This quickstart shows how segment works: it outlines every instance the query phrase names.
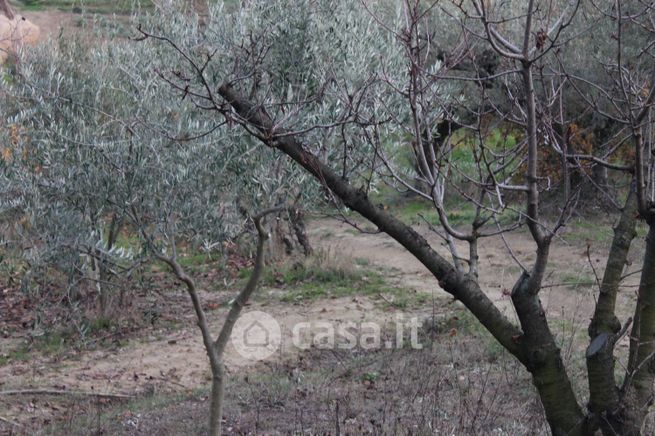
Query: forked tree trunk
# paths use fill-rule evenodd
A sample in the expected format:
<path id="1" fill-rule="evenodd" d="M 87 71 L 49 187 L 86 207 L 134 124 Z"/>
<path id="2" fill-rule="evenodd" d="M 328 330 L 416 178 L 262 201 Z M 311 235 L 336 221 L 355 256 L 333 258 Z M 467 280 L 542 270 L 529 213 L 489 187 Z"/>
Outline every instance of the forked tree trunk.
<path id="1" fill-rule="evenodd" d="M 253 220 L 258 236 L 257 250 L 252 274 L 245 286 L 231 304 L 227 317 L 216 340 L 212 336 L 207 318 L 201 304 L 195 282 L 191 276 L 187 275 L 183 268 L 177 261 L 175 250 L 172 257 L 167 257 L 157 251 L 154 252 L 155 257 L 169 265 L 172 271 L 186 286 L 196 314 L 198 325 L 202 335 L 204 345 L 209 359 L 212 376 L 212 383 L 209 428 L 208 435 L 213 436 L 220 436 L 222 432 L 222 417 L 226 377 L 223 359 L 224 352 L 233 330 L 242 310 L 257 287 L 264 268 L 264 254 L 266 241 L 269 237 L 268 231 L 264 229 L 262 221 L 266 215 L 280 211 L 281 207 L 275 207 L 261 212 L 254 216 Z M 142 227 L 141 231 L 145 236 L 145 231 Z"/>

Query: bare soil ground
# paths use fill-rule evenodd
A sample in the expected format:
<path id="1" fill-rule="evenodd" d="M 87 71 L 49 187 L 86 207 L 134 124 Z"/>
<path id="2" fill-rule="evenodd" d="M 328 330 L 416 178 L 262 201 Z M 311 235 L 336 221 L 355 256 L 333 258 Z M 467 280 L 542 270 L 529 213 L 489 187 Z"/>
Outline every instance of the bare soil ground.
<path id="1" fill-rule="evenodd" d="M 47 38 L 56 37 L 62 29 L 64 32 L 79 29 L 78 21 L 80 18 L 79 14 L 72 14 L 72 13 L 48 9 L 50 10 L 38 11 L 18 11 L 19 15 L 23 16 L 40 27 L 42 38 Z"/>
<path id="2" fill-rule="evenodd" d="M 263 362 L 253 362 L 228 349 L 227 365 L 235 380 L 229 395 L 228 420 L 236 434 L 256 433 L 264 427 L 267 433 L 300 431 L 306 425 L 313 432 L 334 431 L 337 420 L 350 431 L 389 432 L 403 420 L 422 418 L 421 429 L 440 423 L 454 429 L 490 432 L 495 426 L 527 435 L 544 422 L 530 418 L 521 423 L 512 423 L 518 416 L 505 417 L 487 397 L 475 399 L 491 386 L 510 403 L 530 403 L 535 416 L 540 416 L 527 375 L 461 310 L 460 305 L 438 288 L 436 281 L 415 259 L 384 234 L 361 234 L 349 226 L 329 218 L 312 221 L 310 231 L 314 244 L 334 256 L 365 260 L 382 271 L 388 281 L 412 292 L 430 294 L 429 304 L 404 314 L 427 320 L 422 335 L 429 335 L 433 344 L 425 350 L 406 353 L 387 350 L 350 355 L 322 350 L 302 352 L 290 346 L 291 329 L 297 322 L 325 320 L 336 324 L 372 320 L 388 326 L 400 311 L 381 305 L 378 298 L 359 296 L 315 300 L 297 304 L 281 303 L 275 289 L 263 289 L 248 309 L 268 312 L 280 323 L 284 340 L 280 352 Z M 177 308 L 177 327 L 133 332 L 127 344 L 90 351 L 79 351 L 55 358 L 31 354 L 28 361 L 11 361 L 0 369 L 0 390 L 32 388 L 141 395 L 166 392 L 172 395 L 183 395 L 184 414 L 173 414 L 174 404 L 161 404 L 136 425 L 129 407 L 124 418 L 97 422 L 99 428 L 114 428 L 110 433 L 165 427 L 166 417 L 197 413 L 197 431 L 202 431 L 207 397 L 194 391 L 208 384 L 208 364 L 186 296 L 171 283 L 163 303 Z M 574 375 L 585 368 L 582 354 L 586 341 L 585 328 L 593 307 L 595 274 L 602 274 L 607 241 L 593 243 L 577 237 L 566 243 L 566 234 L 551 250 L 551 267 L 542 297 L 563 347 L 566 362 Z M 73 417 L 90 413 L 100 416 L 104 407 L 115 400 L 90 397 L 66 398 L 37 395 L 0 396 L 0 415 L 22 427 L 0 422 L 0 430 L 11 431 L 43 428 L 47 423 L 70 423 L 65 433 L 74 432 Z M 481 281 L 489 296 L 513 319 L 508 293 L 519 272 L 501 238 L 491 238 L 480 244 Z M 518 232 L 506 235 L 506 241 L 521 260 L 529 264 L 534 246 L 527 233 Z M 259 401 L 253 393 L 279 390 L 284 399 L 277 403 L 274 399 L 254 416 L 248 399 Z M 618 306 L 625 316 L 634 298 L 635 275 L 627 280 Z M 202 296 L 208 309 L 219 307 L 232 294 L 228 292 L 207 292 Z M 410 405 L 406 417 L 396 415 L 408 389 L 416 390 L 412 398 L 430 403 Z M 445 382 L 452 392 L 442 398 L 421 390 L 427 385 L 419 380 L 422 374 L 431 374 L 426 382 L 439 392 Z M 211 313 L 217 329 L 224 311 L 217 309 Z M 439 239 L 423 230 L 431 242 L 439 247 Z M 459 421 L 451 416 L 459 411 L 469 415 Z M 294 404 L 297 409 L 292 420 L 287 409 Z M 16 338 L 0 339 L 8 348 Z M 453 408 L 454 391 L 460 404 L 460 409 Z M 299 372 L 309 374 L 301 384 L 298 378 Z M 641 259 L 634 258 L 632 269 L 638 268 Z M 410 373 L 417 381 L 404 380 Z M 470 403 L 487 404 L 481 409 Z M 443 417 L 434 416 L 441 409 Z M 373 422 L 360 420 L 368 416 Z M 586 386 L 580 386 L 582 397 Z M 478 415 L 486 410 L 484 419 Z"/>

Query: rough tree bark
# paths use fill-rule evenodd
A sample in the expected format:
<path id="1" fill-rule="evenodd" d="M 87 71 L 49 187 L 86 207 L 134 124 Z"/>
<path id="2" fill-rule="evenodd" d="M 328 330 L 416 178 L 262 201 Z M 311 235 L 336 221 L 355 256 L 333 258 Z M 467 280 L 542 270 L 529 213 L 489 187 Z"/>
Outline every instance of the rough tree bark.
<path id="1" fill-rule="evenodd" d="M 588 330 L 591 341 L 586 353 L 586 358 L 590 396 L 588 408 L 591 413 L 589 419 L 591 428 L 600 427 L 604 434 L 615 434 L 616 430 L 622 427 L 619 407 L 620 393 L 616 383 L 614 372 L 615 368 L 614 349 L 616 342 L 624 332 L 620 322 L 615 313 L 616 301 L 629 250 L 636 233 L 637 211 L 637 202 L 634 189 L 630 189 L 618 223 L 614 230 L 614 235 L 605 270 L 600 286 L 600 291 L 593 317 Z"/>

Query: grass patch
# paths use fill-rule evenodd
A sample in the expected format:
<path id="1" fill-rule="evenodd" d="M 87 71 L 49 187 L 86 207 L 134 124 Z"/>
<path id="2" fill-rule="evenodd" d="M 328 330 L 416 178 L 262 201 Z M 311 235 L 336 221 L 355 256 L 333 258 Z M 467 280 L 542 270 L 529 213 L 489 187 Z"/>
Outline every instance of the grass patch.
<path id="1" fill-rule="evenodd" d="M 33 356 L 34 351 L 38 351 L 41 354 L 48 356 L 57 356 L 63 354 L 68 348 L 72 341 L 68 333 L 56 331 L 58 332 L 47 333 L 41 336 L 34 337 L 29 343 L 25 342 L 13 349 L 0 354 L 0 367 L 12 362 L 19 361 L 29 361 Z"/>
<path id="2" fill-rule="evenodd" d="M 315 300 L 321 298 L 334 298 L 350 296 L 368 296 L 380 301 L 384 306 L 402 308 L 410 307 L 427 302 L 430 296 L 425 294 L 389 284 L 382 271 L 374 269 L 366 259 L 355 259 L 338 257 L 326 252 L 319 252 L 302 262 L 269 266 L 265 270 L 261 280 L 261 285 L 270 288 L 275 288 L 283 290 L 281 301 L 291 303 Z M 251 269 L 242 269 L 238 274 L 243 281 L 250 277 Z"/>
<path id="3" fill-rule="evenodd" d="M 414 225 L 426 222 L 435 226 L 439 226 L 440 222 L 438 214 L 433 204 L 425 199 L 415 197 L 415 198 L 404 199 L 400 198 L 390 201 L 391 206 L 389 206 L 393 213 L 402 221 L 410 225 Z M 459 227 L 470 227 L 474 220 L 476 215 L 476 209 L 473 204 L 460 198 L 449 198 L 445 201 L 444 208 L 449 222 L 452 226 Z M 507 225 L 516 221 L 518 217 L 518 213 L 512 210 L 506 209 L 501 213 L 497 215 L 497 219 L 501 225 Z M 482 217 L 488 216 L 490 212 L 482 211 Z M 488 225 L 493 226 L 495 225 L 493 221 L 489 221 Z"/>
<path id="4" fill-rule="evenodd" d="M 85 12 L 86 13 L 109 14 L 117 13 L 118 14 L 125 14 L 130 12 L 137 8 L 142 9 L 151 9 L 154 7 L 152 0 L 115 0 L 113 1 L 105 0 L 21 0 L 18 5 L 20 10 L 39 11 L 50 8 L 53 8 L 68 12 L 79 13 Z"/>
<path id="5" fill-rule="evenodd" d="M 28 347 L 23 346 L 5 353 L 0 354 L 0 367 L 1 367 L 11 362 L 17 361 L 21 361 L 23 362 L 27 361 L 31 358 Z"/>
<path id="6" fill-rule="evenodd" d="M 377 271 L 367 270 L 357 265 L 351 265 L 321 262 L 313 258 L 305 263 L 296 263 L 292 265 L 284 265 L 267 268 L 262 281 L 263 286 L 282 288 L 287 290 L 281 301 L 292 302 L 328 297 L 338 297 L 352 295 L 371 295 L 383 292 L 388 292 L 393 288 L 386 284 L 384 277 Z M 250 271 L 244 274 L 244 278 L 250 275 Z"/>
<path id="7" fill-rule="evenodd" d="M 124 327 L 119 320 L 108 317 L 100 317 L 92 319 L 84 319 L 77 328 L 69 327 L 57 329 L 46 330 L 43 334 L 35 335 L 12 350 L 0 354 L 0 367 L 12 361 L 27 361 L 36 353 L 43 356 L 56 357 L 62 356 L 74 349 L 87 348 L 94 348 L 99 338 L 107 337 L 107 341 L 113 346 L 122 346 L 127 343 L 119 337 Z"/>
<path id="8" fill-rule="evenodd" d="M 574 243 L 587 243 L 592 242 L 604 244 L 609 244 L 613 238 L 613 232 L 611 226 L 606 224 L 601 223 L 596 220 L 591 220 L 587 218 L 574 218 L 566 226 L 575 230 L 562 235 L 567 242 Z"/>

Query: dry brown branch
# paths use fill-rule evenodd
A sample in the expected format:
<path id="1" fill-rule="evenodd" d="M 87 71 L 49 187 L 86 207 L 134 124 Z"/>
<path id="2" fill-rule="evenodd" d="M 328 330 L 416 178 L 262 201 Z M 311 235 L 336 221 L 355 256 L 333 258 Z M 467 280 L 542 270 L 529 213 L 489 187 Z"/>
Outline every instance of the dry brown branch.
<path id="1" fill-rule="evenodd" d="M 72 391 L 48 389 L 42 389 L 34 388 L 36 389 L 12 390 L 0 391 L 0 396 L 29 395 L 45 395 L 68 396 L 89 396 L 103 398 L 130 399 L 135 395 L 94 392 L 84 391 Z"/>

